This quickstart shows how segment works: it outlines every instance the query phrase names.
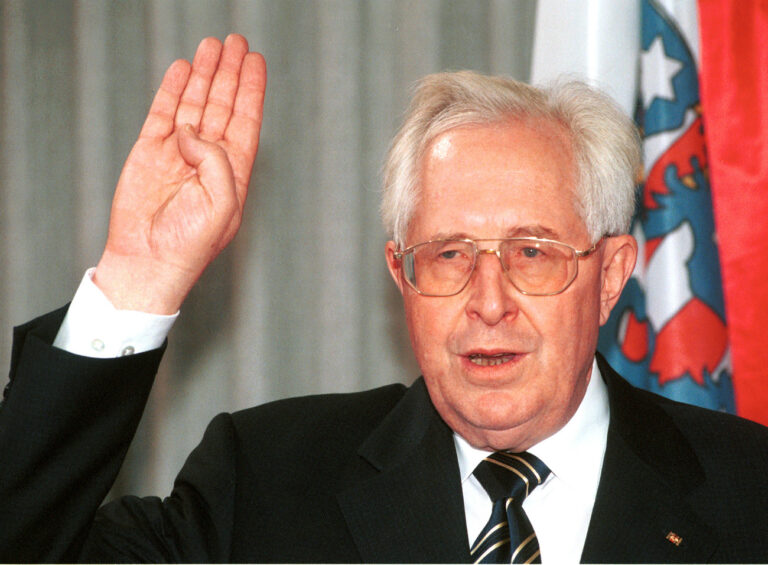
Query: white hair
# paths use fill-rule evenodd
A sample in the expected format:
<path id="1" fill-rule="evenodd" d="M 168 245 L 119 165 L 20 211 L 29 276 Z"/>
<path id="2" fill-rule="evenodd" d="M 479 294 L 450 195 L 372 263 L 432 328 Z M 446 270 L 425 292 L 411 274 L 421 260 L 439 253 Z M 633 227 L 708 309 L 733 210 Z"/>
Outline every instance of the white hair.
<path id="1" fill-rule="evenodd" d="M 632 121 L 609 96 L 581 82 L 575 81 L 559 81 L 545 88 L 537 88 L 506 77 L 488 76 L 470 71 L 430 74 L 418 83 L 403 124 L 392 142 L 384 168 L 381 213 L 385 229 L 398 246 L 404 246 L 406 232 L 418 200 L 421 162 L 428 145 L 440 134 L 459 126 L 491 124 L 511 120 L 547 120 L 562 126 L 571 142 L 578 172 L 577 209 L 585 224 L 593 243 L 603 236 L 628 233 L 635 206 L 636 181 L 641 169 L 641 156 L 638 132 Z"/>

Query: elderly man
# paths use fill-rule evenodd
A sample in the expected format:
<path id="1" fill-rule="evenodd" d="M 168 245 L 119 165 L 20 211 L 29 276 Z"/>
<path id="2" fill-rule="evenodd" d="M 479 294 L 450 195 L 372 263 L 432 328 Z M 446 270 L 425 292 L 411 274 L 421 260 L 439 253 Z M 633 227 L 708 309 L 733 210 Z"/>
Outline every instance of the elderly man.
<path id="1" fill-rule="evenodd" d="M 88 274 L 68 311 L 55 312 L 16 330 L 10 382 L 1 414 L 0 556 L 6 560 L 253 561 L 526 562 L 543 561 L 765 561 L 768 557 L 767 430 L 753 423 L 671 402 L 631 388 L 595 352 L 599 326 L 606 320 L 634 266 L 638 246 L 628 232 L 640 153 L 632 125 L 604 96 L 576 83 L 542 91 L 510 80 L 465 73 L 433 75 L 423 80 L 388 157 L 382 211 L 393 239 L 385 247 L 389 269 L 402 294 L 412 345 L 424 376 L 407 389 L 398 384 L 362 393 L 287 400 L 216 418 L 181 471 L 168 499 L 125 497 L 98 508 L 113 481 L 136 426 L 158 364 L 169 323 L 200 274 L 237 231 L 258 141 L 265 76 L 263 60 L 238 36 L 202 42 L 192 65 L 179 61 L 169 68 L 117 186 L 106 249 L 94 272 Z M 94 352 L 93 331 L 117 332 L 131 348 Z"/>

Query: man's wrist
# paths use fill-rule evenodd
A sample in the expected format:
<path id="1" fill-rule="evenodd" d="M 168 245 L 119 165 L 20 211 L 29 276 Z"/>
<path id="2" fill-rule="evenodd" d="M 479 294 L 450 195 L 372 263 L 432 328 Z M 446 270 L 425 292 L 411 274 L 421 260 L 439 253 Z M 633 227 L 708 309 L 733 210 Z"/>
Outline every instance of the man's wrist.
<path id="1" fill-rule="evenodd" d="M 159 262 L 153 259 L 123 255 L 105 250 L 91 278 L 104 296 L 118 309 L 165 315 L 171 315 L 179 311 L 181 305 L 194 284 L 201 274 L 178 267 L 169 262 Z"/>

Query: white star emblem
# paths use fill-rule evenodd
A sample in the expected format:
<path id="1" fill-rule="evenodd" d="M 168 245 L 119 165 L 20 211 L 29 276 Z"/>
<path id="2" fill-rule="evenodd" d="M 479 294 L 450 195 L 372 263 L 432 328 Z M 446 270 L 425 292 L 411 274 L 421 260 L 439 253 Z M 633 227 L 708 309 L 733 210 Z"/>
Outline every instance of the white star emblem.
<path id="1" fill-rule="evenodd" d="M 648 108 L 655 97 L 674 100 L 675 95 L 672 83 L 673 77 L 683 68 L 684 64 L 678 60 L 667 56 L 664 50 L 662 37 L 660 35 L 655 37 L 649 49 L 642 52 L 641 61 L 641 84 L 644 108 Z"/>

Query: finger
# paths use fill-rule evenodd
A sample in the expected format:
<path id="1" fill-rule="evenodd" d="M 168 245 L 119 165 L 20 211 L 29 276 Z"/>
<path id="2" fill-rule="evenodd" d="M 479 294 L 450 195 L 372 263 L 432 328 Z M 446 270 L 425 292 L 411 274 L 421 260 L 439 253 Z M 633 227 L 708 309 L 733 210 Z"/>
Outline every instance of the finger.
<path id="1" fill-rule="evenodd" d="M 140 133 L 140 137 L 149 138 L 165 138 L 173 131 L 174 121 L 180 98 L 188 81 L 191 68 L 189 62 L 182 60 L 178 60 L 171 65 L 166 72 L 150 107 L 149 113 Z"/>
<path id="2" fill-rule="evenodd" d="M 219 63 L 209 91 L 200 127 L 200 134 L 205 139 L 213 140 L 220 139 L 223 135 L 230 117 L 238 87 L 243 59 L 248 51 L 247 41 L 241 35 L 233 34 L 226 38 Z"/>
<path id="3" fill-rule="evenodd" d="M 237 151 L 232 151 L 230 156 L 233 166 L 241 201 L 244 201 L 251 170 L 258 148 L 260 128 L 262 123 L 264 98 L 266 85 L 266 64 L 262 55 L 257 53 L 248 53 L 243 60 L 238 88 L 232 114 L 225 133 L 225 138 L 230 147 L 237 148 Z"/>
<path id="4" fill-rule="evenodd" d="M 222 47 L 221 43 L 217 38 L 210 37 L 201 41 L 192 63 L 192 68 L 190 76 L 181 98 L 176 114 L 175 123 L 178 128 L 186 124 L 190 124 L 195 128 L 199 128 L 204 108 L 208 95 L 214 73 L 218 65 Z"/>

